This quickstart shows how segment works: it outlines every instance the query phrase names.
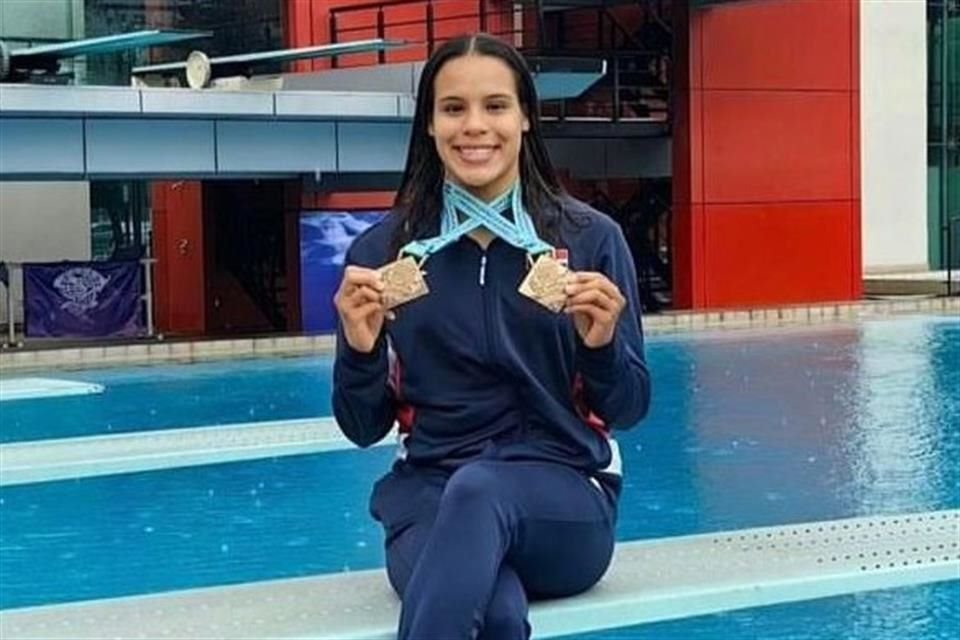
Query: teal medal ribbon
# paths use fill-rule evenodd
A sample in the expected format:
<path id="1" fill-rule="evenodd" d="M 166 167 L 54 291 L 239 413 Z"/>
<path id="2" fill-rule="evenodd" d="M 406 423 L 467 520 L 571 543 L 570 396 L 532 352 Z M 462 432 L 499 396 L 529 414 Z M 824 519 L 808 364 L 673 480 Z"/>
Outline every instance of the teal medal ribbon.
<path id="1" fill-rule="evenodd" d="M 490 203 L 484 202 L 464 189 L 450 182 L 445 182 L 443 187 L 444 205 L 441 220 L 441 233 L 437 236 L 411 242 L 404 246 L 399 253 L 415 257 L 421 263 L 434 253 L 457 241 L 464 235 L 478 228 L 485 228 L 506 242 L 524 251 L 531 256 L 553 252 L 554 248 L 538 237 L 532 219 L 523 207 L 521 187 L 518 180 L 511 189 Z M 507 210 L 512 212 L 513 222 L 503 215 Z"/>

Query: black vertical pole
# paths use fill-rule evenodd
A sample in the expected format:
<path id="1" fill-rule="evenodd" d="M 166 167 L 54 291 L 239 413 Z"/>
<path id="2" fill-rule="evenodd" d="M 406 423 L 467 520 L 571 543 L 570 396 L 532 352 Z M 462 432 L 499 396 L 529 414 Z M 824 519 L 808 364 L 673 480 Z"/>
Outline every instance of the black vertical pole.
<path id="1" fill-rule="evenodd" d="M 560 11 L 555 14 L 557 21 L 557 33 L 558 37 L 557 48 L 561 51 L 566 51 L 566 11 Z"/>
<path id="2" fill-rule="evenodd" d="M 337 43 L 337 33 L 336 12 L 331 9 L 329 17 L 329 40 L 331 44 Z M 338 65 L 337 56 L 332 56 L 330 62 L 331 68 L 336 68 Z"/>
<path id="3" fill-rule="evenodd" d="M 613 116 L 612 121 L 616 123 L 620 120 L 621 107 L 620 98 L 620 67 L 619 63 L 620 59 L 615 51 L 611 51 L 610 55 L 613 65 Z"/>
<path id="4" fill-rule="evenodd" d="M 427 41 L 427 52 L 428 56 L 433 53 L 434 47 L 434 23 L 433 25 L 434 15 L 432 0 L 428 0 L 426 7 L 426 19 Z"/>
<path id="5" fill-rule="evenodd" d="M 603 33 L 604 12 L 598 10 L 597 25 L 597 50 L 604 50 Z"/>
<path id="6" fill-rule="evenodd" d="M 952 295 L 952 232 L 948 210 L 949 203 L 948 196 L 948 110 L 949 104 L 948 95 L 949 91 L 948 78 L 948 52 L 949 48 L 948 31 L 949 17 L 948 0 L 943 0 L 941 5 L 940 54 L 939 62 L 940 70 L 940 118 L 939 127 L 940 133 L 939 174 L 938 178 L 939 190 L 939 214 L 941 227 L 943 234 L 947 276 L 947 296 Z"/>
<path id="7" fill-rule="evenodd" d="M 546 45 L 546 36 L 545 21 L 542 0 L 536 0 L 537 26 L 537 47 L 538 51 L 542 52 Z"/>
<path id="8" fill-rule="evenodd" d="M 383 5 L 378 8 L 377 19 L 377 37 L 381 39 L 385 38 L 385 22 Z M 386 60 L 386 53 L 385 49 L 380 49 L 377 55 L 379 64 L 383 64 Z"/>

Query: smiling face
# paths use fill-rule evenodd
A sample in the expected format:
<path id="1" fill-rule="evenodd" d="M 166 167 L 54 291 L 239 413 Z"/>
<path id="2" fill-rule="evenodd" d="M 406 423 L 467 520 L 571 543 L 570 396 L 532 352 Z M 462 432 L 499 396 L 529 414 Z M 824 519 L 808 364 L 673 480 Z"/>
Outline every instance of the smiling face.
<path id="1" fill-rule="evenodd" d="M 489 201 L 504 193 L 519 176 L 519 159 L 523 133 L 529 130 L 530 124 L 519 102 L 515 77 L 509 66 L 497 57 L 469 54 L 449 60 L 437 73 L 434 83 L 434 102 L 431 122 L 427 130 L 433 138 L 447 179 L 465 188 L 479 198 Z"/>

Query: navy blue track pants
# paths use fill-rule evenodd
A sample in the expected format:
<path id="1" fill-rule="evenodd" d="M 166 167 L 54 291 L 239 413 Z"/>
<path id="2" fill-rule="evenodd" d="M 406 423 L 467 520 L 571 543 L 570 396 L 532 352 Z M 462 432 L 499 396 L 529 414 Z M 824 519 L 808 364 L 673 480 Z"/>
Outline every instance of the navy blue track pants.
<path id="1" fill-rule="evenodd" d="M 502 460 L 482 458 L 467 463 L 452 472 L 400 462 L 375 485 L 371 499 L 371 513 L 384 526 L 387 570 L 390 583 L 403 601 L 398 640 L 526 640 L 531 635 L 527 618 L 528 600 L 569 596 L 591 588 L 607 570 L 613 550 L 617 499 L 574 468 L 551 462 Z"/>

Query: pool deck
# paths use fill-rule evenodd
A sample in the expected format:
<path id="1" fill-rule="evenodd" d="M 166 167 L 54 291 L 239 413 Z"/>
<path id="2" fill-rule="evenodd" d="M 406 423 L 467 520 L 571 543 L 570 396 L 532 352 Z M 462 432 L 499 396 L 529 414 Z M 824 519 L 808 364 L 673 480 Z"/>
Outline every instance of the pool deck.
<path id="1" fill-rule="evenodd" d="M 239 358 L 315 355 L 332 355 L 335 349 L 335 338 L 330 335 L 274 336 L 225 339 L 142 341 L 132 344 L 57 347 L 48 345 L 27 344 L 24 348 L 0 350 L 0 375 L 32 370 L 71 369 L 132 365 L 193 362 Z M 903 297 L 895 299 L 765 308 L 718 310 L 699 312 L 670 312 L 644 316 L 644 330 L 648 335 L 711 329 L 734 329 L 823 324 L 900 315 L 933 314 L 960 316 L 960 297 Z"/>
<path id="2" fill-rule="evenodd" d="M 948 279 L 952 284 L 950 290 L 955 293 L 960 291 L 960 271 L 954 270 L 948 273 L 945 269 L 937 271 L 899 271 L 864 274 L 863 281 L 864 293 L 869 296 L 918 295 L 948 295 Z"/>

